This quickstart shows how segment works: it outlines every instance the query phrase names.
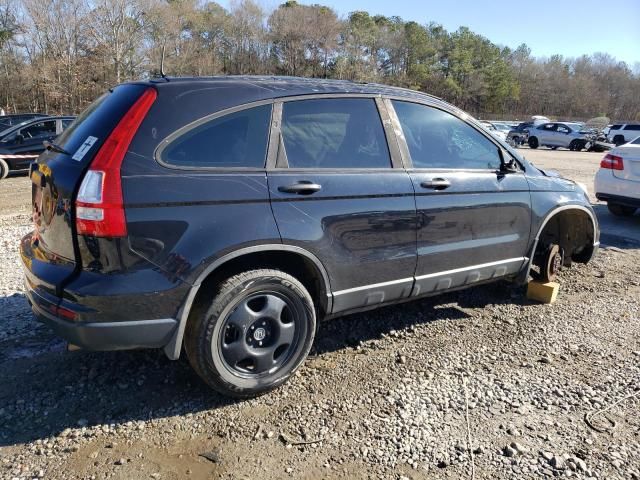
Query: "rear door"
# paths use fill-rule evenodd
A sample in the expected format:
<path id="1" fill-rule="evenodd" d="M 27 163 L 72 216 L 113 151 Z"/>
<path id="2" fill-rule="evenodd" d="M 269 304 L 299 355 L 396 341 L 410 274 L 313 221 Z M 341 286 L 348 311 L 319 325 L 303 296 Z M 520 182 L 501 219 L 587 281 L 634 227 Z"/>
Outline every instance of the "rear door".
<path id="1" fill-rule="evenodd" d="M 558 125 L 551 123 L 541 125 L 537 128 L 536 133 L 539 139 L 539 144 L 550 145 L 557 145 L 557 135 L 556 131 Z"/>
<path id="2" fill-rule="evenodd" d="M 523 263 L 529 240 L 531 216 L 529 187 L 523 172 L 501 172 L 500 147 L 479 129 L 450 113 L 432 106 L 400 100 L 389 101 L 393 108 L 403 134 L 401 138 L 401 149 L 411 167 L 409 171 L 415 191 L 418 220 L 417 252 L 418 258 L 414 295 L 436 292 L 518 272 Z"/>
<path id="3" fill-rule="evenodd" d="M 411 290 L 416 262 L 416 216 L 412 184 L 405 170 L 398 164 L 397 143 L 393 142 L 390 151 L 376 100 L 372 98 L 326 97 L 286 101 L 276 106 L 275 126 L 272 137 L 279 145 L 274 164 L 267 173 L 272 206 L 283 243 L 302 247 L 317 256 L 327 269 L 334 298 L 334 312 L 380 303 L 409 296 Z M 387 121 L 388 135 L 392 135 Z"/>
<path id="4" fill-rule="evenodd" d="M 120 119 L 145 90 L 145 86 L 129 84 L 117 87 L 97 100 L 80 115 L 75 123 L 58 138 L 56 143 L 70 154 L 47 151 L 41 154 L 31 171 L 34 230 L 28 251 L 32 254 L 31 270 L 36 274 L 30 279 L 35 282 L 41 277 L 51 279 L 51 284 L 44 286 L 59 294 L 63 283 L 75 270 L 79 258 L 75 233 L 74 201 L 80 182 L 94 155 Z M 48 275 L 38 275 L 38 269 L 48 269 Z M 55 120 L 53 120 L 53 133 L 55 137 Z"/>

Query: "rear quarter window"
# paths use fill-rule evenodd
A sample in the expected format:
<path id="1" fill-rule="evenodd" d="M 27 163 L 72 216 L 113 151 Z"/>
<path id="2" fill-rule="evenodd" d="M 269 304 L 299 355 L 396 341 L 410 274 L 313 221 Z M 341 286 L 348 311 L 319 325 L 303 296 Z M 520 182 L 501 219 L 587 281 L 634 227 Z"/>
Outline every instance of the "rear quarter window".
<path id="1" fill-rule="evenodd" d="M 264 168 L 269 132 L 271 113 L 271 105 L 263 105 L 227 114 L 180 130 L 168 138 L 165 145 L 160 148 L 158 155 L 160 162 L 170 166 L 193 168 Z"/>

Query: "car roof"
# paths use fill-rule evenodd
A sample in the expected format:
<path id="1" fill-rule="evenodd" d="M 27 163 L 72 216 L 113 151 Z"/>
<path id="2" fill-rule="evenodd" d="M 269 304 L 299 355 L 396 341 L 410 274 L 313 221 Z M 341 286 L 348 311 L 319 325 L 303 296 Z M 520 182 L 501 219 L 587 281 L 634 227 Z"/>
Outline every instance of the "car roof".
<path id="1" fill-rule="evenodd" d="M 26 113 L 7 114 L 0 116 L 0 120 L 4 118 L 22 117 L 26 116 L 37 117 L 47 116 L 46 114 L 31 112 L 24 112 Z"/>
<path id="2" fill-rule="evenodd" d="M 383 95 L 402 97 L 431 101 L 460 111 L 458 108 L 433 95 L 405 88 L 373 83 L 360 82 L 348 80 L 342 80 L 279 76 L 231 76 L 191 77 L 157 77 L 144 81 L 128 82 L 130 83 L 152 85 L 160 90 L 167 87 L 181 90 L 227 88 L 238 88 L 234 93 L 236 105 L 257 101 L 295 96 L 329 94 L 350 94 Z"/>

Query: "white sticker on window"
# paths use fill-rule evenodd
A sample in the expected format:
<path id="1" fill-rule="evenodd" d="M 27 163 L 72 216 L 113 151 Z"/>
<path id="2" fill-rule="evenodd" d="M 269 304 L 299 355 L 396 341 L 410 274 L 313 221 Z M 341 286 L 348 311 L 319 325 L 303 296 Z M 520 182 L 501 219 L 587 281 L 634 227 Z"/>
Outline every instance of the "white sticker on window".
<path id="1" fill-rule="evenodd" d="M 77 149 L 72 158 L 77 161 L 81 161 L 85 155 L 90 149 L 97 140 L 97 138 L 92 136 L 88 136 L 81 146 Z"/>

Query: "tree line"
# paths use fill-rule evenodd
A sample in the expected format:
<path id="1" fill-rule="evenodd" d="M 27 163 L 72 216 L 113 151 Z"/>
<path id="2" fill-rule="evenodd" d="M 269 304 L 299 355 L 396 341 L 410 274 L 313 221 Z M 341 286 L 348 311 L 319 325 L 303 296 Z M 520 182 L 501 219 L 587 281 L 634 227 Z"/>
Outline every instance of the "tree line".
<path id="1" fill-rule="evenodd" d="M 342 19 L 332 8 L 320 5 L 302 5 L 290 0 L 269 12 L 252 0 L 237 0 L 226 9 L 214 2 L 199 0 L 0 0 L 0 103 L 8 113 L 26 111 L 53 113 L 77 113 L 106 89 L 124 81 L 158 75 L 163 50 L 165 73 L 173 76 L 244 74 L 294 75 L 383 83 L 421 90 L 443 98 L 478 116 L 524 117 L 535 114 L 567 118 L 607 116 L 614 120 L 640 120 L 640 71 L 602 52 L 570 59 L 557 54 L 548 58 L 535 58 L 525 43 L 513 49 L 499 45 L 463 26 L 451 33 L 435 22 L 425 24 L 355 10 Z"/>

